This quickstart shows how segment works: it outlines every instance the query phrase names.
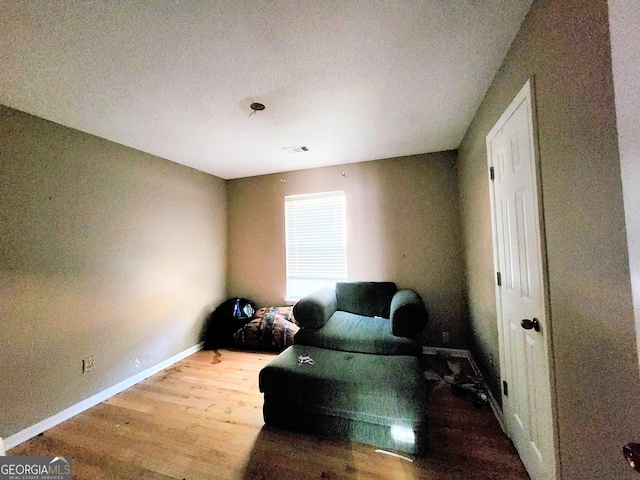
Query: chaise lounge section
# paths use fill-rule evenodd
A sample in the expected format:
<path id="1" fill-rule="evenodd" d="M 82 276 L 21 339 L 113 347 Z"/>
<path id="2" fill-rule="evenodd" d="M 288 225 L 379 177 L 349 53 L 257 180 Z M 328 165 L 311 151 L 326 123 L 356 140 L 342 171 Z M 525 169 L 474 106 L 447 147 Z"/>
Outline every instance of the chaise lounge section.
<path id="1" fill-rule="evenodd" d="M 427 442 L 427 420 L 426 413 L 427 389 L 420 362 L 422 347 L 415 337 L 425 328 L 428 317 L 426 309 L 418 294 L 410 290 L 398 290 L 392 282 L 337 283 L 336 289 L 322 289 L 300 300 L 294 308 L 295 317 L 301 328 L 294 338 L 294 345 L 283 352 L 260 372 L 259 385 L 265 399 L 263 410 L 265 423 L 278 427 L 325 436 L 338 437 L 419 455 L 425 454 Z"/>

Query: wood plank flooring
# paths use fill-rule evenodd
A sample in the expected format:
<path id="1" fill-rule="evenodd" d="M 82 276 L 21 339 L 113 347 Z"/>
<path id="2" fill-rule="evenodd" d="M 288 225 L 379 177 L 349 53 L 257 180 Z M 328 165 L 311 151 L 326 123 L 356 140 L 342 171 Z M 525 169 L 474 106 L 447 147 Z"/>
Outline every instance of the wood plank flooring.
<path id="1" fill-rule="evenodd" d="M 109 479 L 255 479 L 259 480 L 314 479 L 502 479 L 529 479 L 508 437 L 504 435 L 489 408 L 478 409 L 452 394 L 447 385 L 434 387 L 428 407 L 431 424 L 430 451 L 422 458 L 409 456 L 413 462 L 375 452 L 375 447 L 357 443 L 293 433 L 265 426 L 262 417 L 262 398 L 257 385 L 258 371 L 273 358 L 274 354 L 222 350 L 199 352 L 75 417 L 8 451 L 7 455 L 72 455 L 74 479 L 90 480 Z"/>

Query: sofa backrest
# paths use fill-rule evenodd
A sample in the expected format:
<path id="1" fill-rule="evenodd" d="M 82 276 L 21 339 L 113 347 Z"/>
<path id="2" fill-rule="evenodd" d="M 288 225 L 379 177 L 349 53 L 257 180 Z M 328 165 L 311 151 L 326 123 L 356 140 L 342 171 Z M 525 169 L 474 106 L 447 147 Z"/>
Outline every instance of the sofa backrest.
<path id="1" fill-rule="evenodd" d="M 396 284 L 392 282 L 348 282 L 342 283 L 338 282 L 336 285 L 336 293 L 337 309 L 343 311 L 360 315 L 372 317 L 377 316 L 387 318 L 390 316 L 390 305 L 393 297 L 397 290 Z"/>

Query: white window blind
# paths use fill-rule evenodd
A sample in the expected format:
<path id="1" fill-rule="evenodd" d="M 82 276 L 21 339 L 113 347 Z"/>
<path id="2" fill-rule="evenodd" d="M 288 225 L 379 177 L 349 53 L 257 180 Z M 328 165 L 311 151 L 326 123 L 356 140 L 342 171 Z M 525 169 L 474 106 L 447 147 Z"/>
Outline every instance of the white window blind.
<path id="1" fill-rule="evenodd" d="M 296 300 L 316 289 L 326 286 L 335 286 L 336 281 L 347 281 L 346 252 L 346 229 L 345 196 L 344 191 L 336 191 L 316 194 L 288 196 L 285 197 L 287 300 Z"/>

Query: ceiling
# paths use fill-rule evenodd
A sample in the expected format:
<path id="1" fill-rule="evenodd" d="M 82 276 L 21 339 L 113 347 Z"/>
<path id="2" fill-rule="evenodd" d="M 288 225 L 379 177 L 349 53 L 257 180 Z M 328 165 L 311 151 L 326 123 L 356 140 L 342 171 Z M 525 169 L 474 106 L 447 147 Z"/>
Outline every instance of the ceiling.
<path id="1" fill-rule="evenodd" d="M 76 129 L 180 163 L 226 179 L 453 149 L 457 148 L 530 5 L 532 0 L 397 0 L 381 1 L 246 0 L 212 1 L 36 0 L 22 1 L 0 0 L 0 103 Z M 290 153 L 284 147 L 307 145 L 308 152 Z M 267 108 L 251 115 L 251 102 L 262 102 Z"/>

